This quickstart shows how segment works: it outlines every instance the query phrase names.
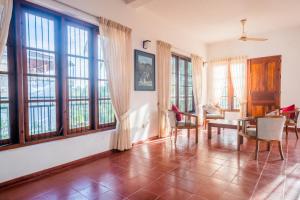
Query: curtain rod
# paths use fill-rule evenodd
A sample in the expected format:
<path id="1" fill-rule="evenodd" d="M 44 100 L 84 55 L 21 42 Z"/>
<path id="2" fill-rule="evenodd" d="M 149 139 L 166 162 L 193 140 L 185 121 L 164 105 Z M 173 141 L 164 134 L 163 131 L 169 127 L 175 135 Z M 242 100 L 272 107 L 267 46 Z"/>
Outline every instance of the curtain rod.
<path id="1" fill-rule="evenodd" d="M 68 7 L 72 9 L 80 12 L 95 18 L 97 19 L 100 17 L 95 15 L 94 15 L 88 12 L 75 7 L 68 4 L 60 1 L 58 0 L 51 0 L 62 5 Z"/>

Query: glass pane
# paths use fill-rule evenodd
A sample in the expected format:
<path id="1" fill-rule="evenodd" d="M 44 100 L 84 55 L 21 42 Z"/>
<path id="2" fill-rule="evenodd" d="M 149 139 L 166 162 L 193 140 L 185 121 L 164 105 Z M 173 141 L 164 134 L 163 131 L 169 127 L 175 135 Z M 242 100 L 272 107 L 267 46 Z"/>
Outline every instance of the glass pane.
<path id="1" fill-rule="evenodd" d="M 179 97 L 179 110 L 181 111 L 185 111 L 185 98 L 183 98 Z"/>
<path id="2" fill-rule="evenodd" d="M 68 90 L 69 98 L 72 99 L 85 99 L 89 98 L 89 82 L 88 80 L 74 79 L 69 79 L 68 82 L 68 86 L 69 86 Z"/>
<path id="3" fill-rule="evenodd" d="M 8 70 L 8 66 L 7 51 L 7 47 L 5 47 L 2 55 L 2 59 L 0 61 L 0 71 L 5 72 L 9 71 Z"/>
<path id="4" fill-rule="evenodd" d="M 88 43 L 88 31 L 81 28 L 76 27 L 72 26 L 69 25 L 67 29 L 68 31 L 68 54 L 71 55 L 84 57 L 88 57 L 89 44 Z"/>
<path id="5" fill-rule="evenodd" d="M 98 93 L 100 98 L 110 98 L 109 92 L 108 81 L 98 81 L 98 89 L 99 89 Z"/>
<path id="6" fill-rule="evenodd" d="M 107 79 L 106 71 L 105 66 L 103 61 L 98 61 L 98 79 Z"/>
<path id="7" fill-rule="evenodd" d="M 188 92 L 188 96 L 193 96 L 193 88 L 191 87 L 187 87 Z"/>
<path id="8" fill-rule="evenodd" d="M 176 105 L 176 98 L 174 97 L 175 98 L 171 98 L 171 105 Z"/>
<path id="9" fill-rule="evenodd" d="M 8 88 L 9 90 L 8 83 L 8 75 L 6 74 L 0 74 L 0 101 L 8 101 L 9 99 L 9 92 Z"/>
<path id="10" fill-rule="evenodd" d="M 189 97 L 187 100 L 188 112 L 194 111 L 193 110 L 193 97 Z"/>
<path id="11" fill-rule="evenodd" d="M 89 102 L 87 101 L 73 101 L 69 102 L 69 123 L 70 129 L 85 127 L 89 126 Z"/>
<path id="12" fill-rule="evenodd" d="M 100 100 L 98 101 L 99 111 L 99 124 L 103 124 L 112 123 L 115 121 L 114 113 L 112 105 L 111 100 Z"/>
<path id="13" fill-rule="evenodd" d="M 81 58 L 70 56 L 68 58 L 68 76 L 71 77 L 75 77 L 88 78 L 89 76 L 89 60 L 85 58 Z"/>
<path id="14" fill-rule="evenodd" d="M 32 48 L 36 48 L 45 50 L 50 51 L 54 51 L 54 21 L 50 19 L 42 17 L 26 12 L 25 15 L 26 36 L 26 46 Z"/>
<path id="15" fill-rule="evenodd" d="M 52 100 L 56 98 L 55 90 L 56 86 L 55 82 L 55 78 L 49 77 L 44 77 L 28 76 L 28 96 L 29 100 L 48 100 L 52 99 Z"/>
<path id="16" fill-rule="evenodd" d="M 179 74 L 181 75 L 185 75 L 185 60 L 179 59 Z"/>
<path id="17" fill-rule="evenodd" d="M 55 54 L 53 53 L 49 53 L 41 51 L 27 50 L 27 65 L 28 70 L 27 70 L 29 74 L 36 74 L 51 75 L 55 75 Z"/>
<path id="18" fill-rule="evenodd" d="M 34 135 L 43 133 L 52 132 L 56 131 L 56 106 L 55 102 L 36 102 L 32 103 L 29 103 L 29 133 L 30 135 Z"/>
<path id="19" fill-rule="evenodd" d="M 102 36 L 98 35 L 97 39 L 98 37 L 98 59 L 103 61 L 104 60 L 104 56 L 102 47 L 102 43 L 104 39 Z"/>
<path id="20" fill-rule="evenodd" d="M 0 140 L 8 139 L 10 138 L 9 135 L 10 130 L 9 129 L 10 125 L 9 124 L 9 104 L 7 103 L 1 103 L 0 106 Z"/>
<path id="21" fill-rule="evenodd" d="M 179 87 L 179 97 L 184 97 L 185 95 L 185 87 Z"/>
<path id="22" fill-rule="evenodd" d="M 191 75 L 192 73 L 192 66 L 191 62 L 188 62 L 188 68 L 187 72 L 188 74 L 186 75 Z"/>

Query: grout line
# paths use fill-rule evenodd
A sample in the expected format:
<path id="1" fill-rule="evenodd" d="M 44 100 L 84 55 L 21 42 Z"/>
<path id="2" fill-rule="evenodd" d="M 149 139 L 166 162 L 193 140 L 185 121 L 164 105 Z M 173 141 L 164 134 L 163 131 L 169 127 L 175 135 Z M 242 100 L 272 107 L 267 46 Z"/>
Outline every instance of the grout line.
<path id="1" fill-rule="evenodd" d="M 264 164 L 262 170 L 258 179 L 256 183 L 250 198 L 250 200 L 253 200 L 254 193 L 255 193 L 258 186 L 259 181 L 260 181 L 265 168 L 267 164 L 267 162 L 270 156 L 271 151 L 272 150 L 268 151 L 268 154 Z M 259 162 L 258 159 L 257 157 L 257 162 Z"/>
<path id="2" fill-rule="evenodd" d="M 288 152 L 289 154 L 288 147 L 288 141 L 286 138 L 286 154 L 284 168 L 284 179 L 283 194 L 283 199 L 285 199 L 285 197 L 286 183 L 287 177 L 286 170 L 288 159 Z"/>

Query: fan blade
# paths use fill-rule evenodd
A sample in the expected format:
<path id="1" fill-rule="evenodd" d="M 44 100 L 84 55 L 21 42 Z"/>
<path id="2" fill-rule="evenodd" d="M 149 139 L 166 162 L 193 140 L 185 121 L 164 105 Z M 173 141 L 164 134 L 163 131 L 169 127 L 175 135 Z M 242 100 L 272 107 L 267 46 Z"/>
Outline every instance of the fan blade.
<path id="1" fill-rule="evenodd" d="M 269 39 L 266 38 L 260 38 L 250 37 L 246 37 L 246 40 L 257 41 L 265 41 Z"/>

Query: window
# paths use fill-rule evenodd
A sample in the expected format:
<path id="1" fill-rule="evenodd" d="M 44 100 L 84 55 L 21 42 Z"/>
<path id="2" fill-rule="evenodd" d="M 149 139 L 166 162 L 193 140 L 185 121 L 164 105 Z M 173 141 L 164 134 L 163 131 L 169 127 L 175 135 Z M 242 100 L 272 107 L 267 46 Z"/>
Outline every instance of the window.
<path id="1" fill-rule="evenodd" d="M 77 135 L 115 128 L 116 123 L 108 86 L 108 79 L 105 72 L 103 54 L 98 26 L 87 23 L 41 7 L 25 1 L 16 1 L 12 20 L 10 24 L 10 29 L 7 48 L 4 52 L 0 64 L 0 145 L 18 143 L 25 144 L 38 140 L 47 142 L 50 138 L 60 136 Z"/>
<path id="2" fill-rule="evenodd" d="M 172 59 L 172 71 L 171 92 L 171 104 L 173 104 L 177 105 L 182 112 L 194 112 L 194 101 L 193 97 L 192 76 L 192 65 L 190 59 L 174 55 L 173 54 Z"/>
<path id="3" fill-rule="evenodd" d="M 237 99 L 237 94 L 242 92 L 242 87 L 239 86 L 245 83 L 243 82 L 246 66 L 243 62 L 224 62 L 222 63 L 214 63 L 212 66 L 212 87 L 214 103 L 218 103 L 221 108 L 227 110 L 240 110 L 240 102 L 238 98 Z"/>
<path id="4" fill-rule="evenodd" d="M 68 45 L 68 73 L 67 77 L 68 81 L 68 99 L 69 121 L 69 128 L 71 132 L 75 131 L 76 132 L 90 129 L 90 93 L 89 89 L 90 85 L 90 80 L 89 69 L 90 65 L 89 61 L 90 57 L 89 48 L 89 30 L 71 25 L 67 25 Z"/>
<path id="5" fill-rule="evenodd" d="M 54 32 L 55 32 L 54 25 L 54 21 L 48 17 L 43 17 L 32 12 L 26 11 L 24 14 L 25 35 L 26 39 L 23 47 L 23 51 L 26 55 L 26 60 L 24 72 L 24 77 L 25 121 L 26 139 L 28 141 L 57 134 L 57 97 L 56 92 L 57 88 L 56 79 L 57 77 Z"/>
<path id="6" fill-rule="evenodd" d="M 98 57 L 97 61 L 98 67 L 98 116 L 99 120 L 98 124 L 100 128 L 110 126 L 116 123 L 114 113 L 110 96 L 109 92 L 108 81 L 106 74 L 105 66 L 104 64 L 103 51 L 101 48 L 101 38 L 102 37 L 98 36 Z"/>
<path id="7" fill-rule="evenodd" d="M 9 108 L 10 99 L 9 101 L 9 95 L 8 68 L 7 50 L 5 47 L 1 61 L 0 66 L 0 116 L 0 144 L 6 144 L 9 142 L 10 136 L 10 127 Z"/>

